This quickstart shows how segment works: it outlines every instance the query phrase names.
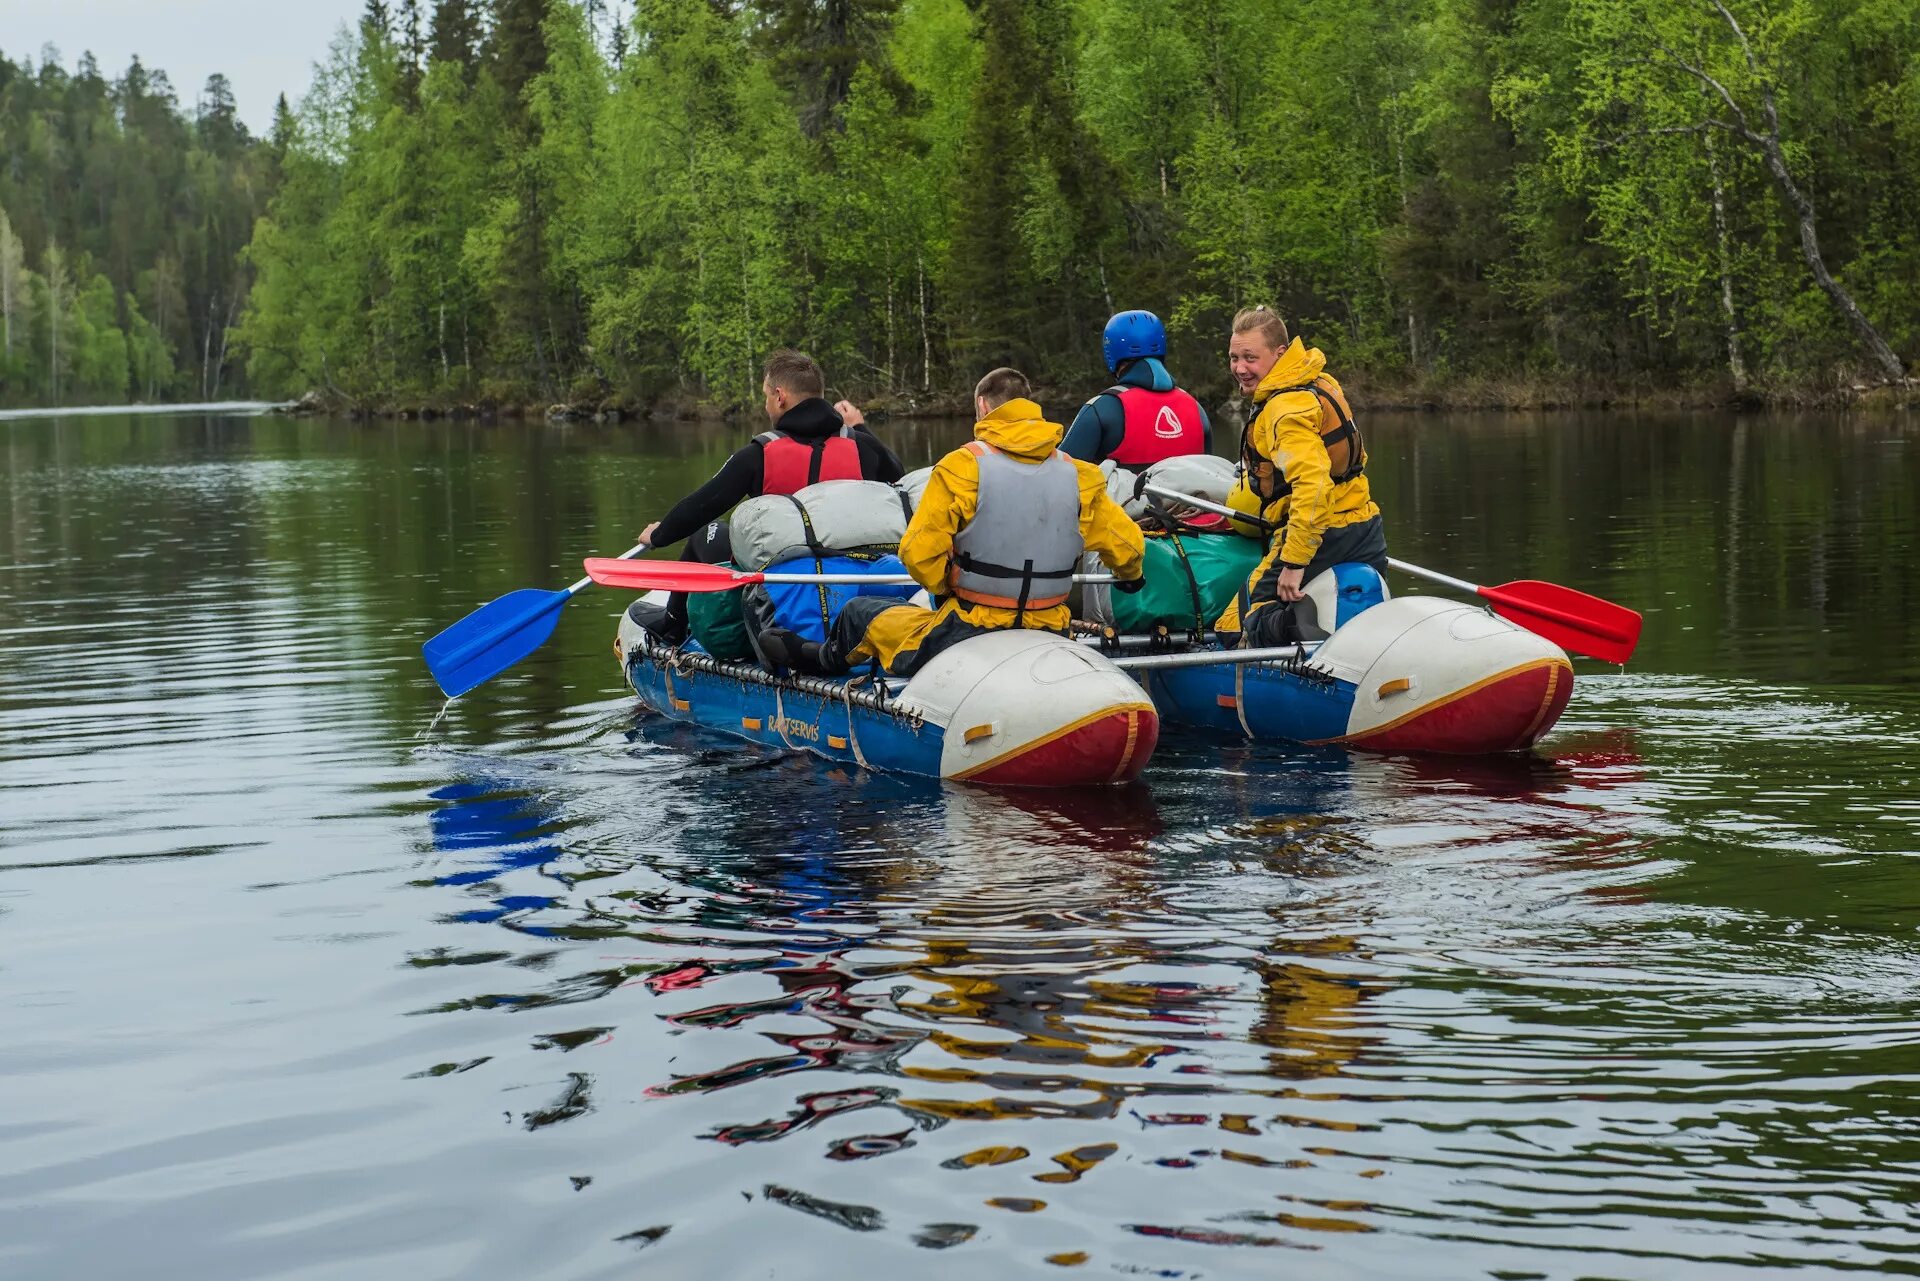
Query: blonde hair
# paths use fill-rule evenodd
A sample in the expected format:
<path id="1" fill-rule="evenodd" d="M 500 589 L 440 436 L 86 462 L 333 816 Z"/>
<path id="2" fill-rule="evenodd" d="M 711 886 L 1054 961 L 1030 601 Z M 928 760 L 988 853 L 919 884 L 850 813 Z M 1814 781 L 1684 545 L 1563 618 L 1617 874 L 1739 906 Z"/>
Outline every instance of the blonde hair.
<path id="1" fill-rule="evenodd" d="M 980 380 L 975 389 L 975 396 L 986 401 L 989 409 L 996 409 L 1012 399 L 1031 396 L 1031 387 L 1025 375 L 1013 368 L 1003 367 L 991 371 Z"/>
<path id="2" fill-rule="evenodd" d="M 1278 351 L 1289 347 L 1290 339 L 1286 325 L 1275 311 L 1263 304 L 1239 311 L 1234 318 L 1231 332 L 1236 335 L 1254 331 L 1259 332 L 1271 347 Z"/>

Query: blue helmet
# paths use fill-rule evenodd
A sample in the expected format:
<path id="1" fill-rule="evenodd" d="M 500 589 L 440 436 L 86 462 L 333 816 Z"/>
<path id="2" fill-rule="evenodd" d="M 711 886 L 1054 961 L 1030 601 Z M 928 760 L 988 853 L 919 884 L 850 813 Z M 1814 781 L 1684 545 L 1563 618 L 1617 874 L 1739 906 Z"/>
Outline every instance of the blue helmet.
<path id="1" fill-rule="evenodd" d="M 1108 322 L 1103 333 L 1103 353 L 1108 369 L 1113 372 L 1122 361 L 1149 356 L 1160 357 L 1166 355 L 1166 334 L 1164 324 L 1153 313 L 1143 310 L 1131 310 L 1114 315 Z"/>

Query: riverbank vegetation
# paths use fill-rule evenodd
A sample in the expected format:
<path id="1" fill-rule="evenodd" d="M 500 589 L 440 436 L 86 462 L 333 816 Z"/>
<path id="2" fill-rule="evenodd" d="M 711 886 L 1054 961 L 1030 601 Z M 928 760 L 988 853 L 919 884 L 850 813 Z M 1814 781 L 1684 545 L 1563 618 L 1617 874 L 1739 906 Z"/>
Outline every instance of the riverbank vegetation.
<path id="1" fill-rule="evenodd" d="M 818 353 L 840 392 L 904 405 L 935 403 L 992 363 L 1017 363 L 1056 388 L 1100 386 L 1099 329 L 1110 310 L 1146 305 L 1171 320 L 1176 370 L 1205 392 L 1226 394 L 1218 348 L 1234 308 L 1271 301 L 1357 385 L 1398 401 L 1507 400 L 1805 398 L 1903 379 L 1920 343 L 1920 11 L 1906 0 L 1358 0 L 1331 11 L 1266 0 L 638 0 L 369 0 L 365 17 L 328 50 L 307 93 L 254 151 L 277 188 L 238 263 L 252 292 L 232 331 L 252 391 L 358 406 L 739 406 L 754 398 L 760 354 L 789 343 Z"/>
<path id="2" fill-rule="evenodd" d="M 0 54 L 0 405 L 213 400 L 237 390 L 241 365 L 230 338 L 246 299 L 251 274 L 242 252 L 276 185 L 279 146 L 251 138 L 238 116 L 227 79 L 213 75 L 184 113 L 166 76 L 135 61 L 111 81 L 88 55 L 70 73 L 55 59 L 17 64 Z"/>

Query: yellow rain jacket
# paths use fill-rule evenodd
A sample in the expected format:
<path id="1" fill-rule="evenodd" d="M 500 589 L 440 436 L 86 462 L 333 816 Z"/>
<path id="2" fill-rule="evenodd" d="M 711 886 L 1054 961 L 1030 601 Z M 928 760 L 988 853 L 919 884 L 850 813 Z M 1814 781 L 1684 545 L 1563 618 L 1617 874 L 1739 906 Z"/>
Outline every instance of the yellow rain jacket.
<path id="1" fill-rule="evenodd" d="M 1331 478 L 1331 460 L 1321 436 L 1323 401 L 1311 391 L 1280 392 L 1282 388 L 1299 387 L 1319 377 L 1339 392 L 1339 383 L 1325 372 L 1325 357 L 1319 349 L 1307 349 L 1295 338 L 1254 392 L 1256 416 L 1248 431 L 1248 446 L 1266 468 L 1279 473 L 1290 488 L 1263 503 L 1258 514 L 1277 526 L 1285 526 L 1280 558 L 1290 565 L 1308 565 L 1328 529 L 1360 523 L 1379 514 L 1364 473 L 1337 485 Z M 1258 491 L 1249 485 L 1252 476 L 1242 482 L 1257 501 Z M 1244 500 L 1228 504 L 1241 510 Z"/>
<path id="2" fill-rule="evenodd" d="M 897 655 L 918 649 L 937 626 L 943 634 L 1004 629 L 1017 625 L 1015 609 L 968 603 L 948 595 L 954 537 L 978 510 L 979 472 L 976 457 L 964 447 L 948 453 L 935 466 L 897 552 L 910 575 L 943 603 L 933 611 L 907 606 L 888 609 L 871 623 L 860 646 L 847 657 L 856 662 L 875 657 L 891 671 Z M 1143 574 L 1144 542 L 1140 528 L 1108 494 L 1105 478 L 1098 467 L 1076 460 L 1080 502 L 1080 531 L 1086 550 L 1098 553 L 1117 578 L 1132 581 Z M 1038 465 L 1058 450 L 1065 428 L 1045 419 L 1034 401 L 1016 397 L 975 425 L 974 438 L 1020 461 Z M 1071 606 L 1065 603 L 1025 612 L 1023 627 L 1065 632 L 1071 619 Z"/>
<path id="3" fill-rule="evenodd" d="M 1312 391 L 1285 391 L 1319 379 L 1344 399 L 1337 381 L 1325 373 L 1325 356 L 1318 348 L 1308 349 L 1296 337 L 1253 393 L 1257 413 L 1246 434 L 1247 451 L 1255 456 L 1252 475 L 1243 476 L 1227 501 L 1234 510 L 1258 515 L 1275 526 L 1266 556 L 1250 577 L 1249 584 L 1273 581 L 1277 562 L 1304 567 L 1311 562 L 1327 530 L 1361 523 L 1380 515 L 1364 473 L 1337 484 L 1332 477 L 1332 462 L 1321 434 L 1324 401 Z M 1238 599 L 1215 624 L 1220 631 L 1240 631 Z M 1276 473 L 1290 487 L 1264 500 L 1259 496 Z M 1236 520 L 1235 528 L 1246 534 L 1260 534 L 1259 528 Z M 1256 595 L 1252 604 L 1265 603 Z"/>

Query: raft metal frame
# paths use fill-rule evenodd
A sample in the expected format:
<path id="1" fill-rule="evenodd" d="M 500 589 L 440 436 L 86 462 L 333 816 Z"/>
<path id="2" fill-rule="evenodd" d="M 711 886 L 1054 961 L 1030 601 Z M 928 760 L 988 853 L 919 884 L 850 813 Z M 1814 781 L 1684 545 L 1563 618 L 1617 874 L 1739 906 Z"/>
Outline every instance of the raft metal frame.
<path id="1" fill-rule="evenodd" d="M 1155 670 L 1160 668 L 1210 665 L 1201 655 L 1229 652 L 1194 646 L 1188 641 L 1150 633 L 1108 635 L 1105 628 L 1097 624 L 1075 619 L 1070 625 L 1070 635 L 1079 643 L 1109 656 L 1140 653 L 1165 656 L 1171 659 L 1193 658 L 1191 662 L 1171 662 L 1164 664 L 1139 664 L 1122 670 Z M 1312 663 L 1323 640 L 1311 640 L 1267 649 L 1274 657 L 1242 661 L 1237 665 L 1261 670 L 1283 672 L 1317 683 L 1338 682 L 1338 676 Z"/>

